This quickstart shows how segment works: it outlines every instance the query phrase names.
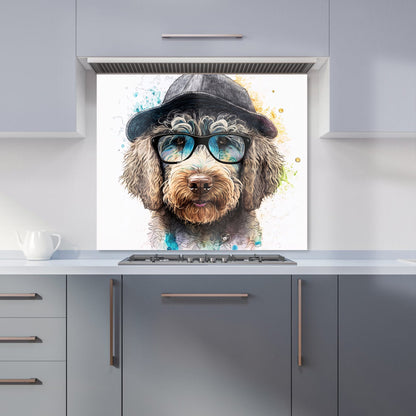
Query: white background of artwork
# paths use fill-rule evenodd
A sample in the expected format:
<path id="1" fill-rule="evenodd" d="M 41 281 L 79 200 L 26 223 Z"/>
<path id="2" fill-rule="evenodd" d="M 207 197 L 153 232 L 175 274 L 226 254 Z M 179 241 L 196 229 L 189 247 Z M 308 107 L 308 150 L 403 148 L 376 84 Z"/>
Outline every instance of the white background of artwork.
<path id="1" fill-rule="evenodd" d="M 122 170 L 123 156 L 129 145 L 125 132 L 125 124 L 136 111 L 155 106 L 164 96 L 170 85 L 180 75 L 121 75 L 97 75 L 97 250 L 150 250 L 147 237 L 150 212 L 143 207 L 140 200 L 130 197 L 119 181 Z M 261 250 L 300 250 L 307 249 L 307 75 L 278 75 L 243 75 L 257 93 L 262 102 L 276 109 L 283 108 L 284 112 L 279 115 L 285 128 L 288 140 L 279 145 L 280 152 L 284 154 L 287 165 L 291 165 L 298 172 L 290 177 L 290 185 L 284 184 L 275 195 L 265 200 L 257 213 L 263 233 Z M 295 158 L 300 158 L 300 163 L 295 162 Z"/>

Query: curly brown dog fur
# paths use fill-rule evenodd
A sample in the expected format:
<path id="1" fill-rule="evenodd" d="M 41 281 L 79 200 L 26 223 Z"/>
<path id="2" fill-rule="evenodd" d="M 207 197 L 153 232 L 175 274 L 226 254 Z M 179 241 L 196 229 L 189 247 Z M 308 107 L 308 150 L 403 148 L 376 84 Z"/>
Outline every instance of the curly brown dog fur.
<path id="1" fill-rule="evenodd" d="M 273 140 L 260 135 L 257 131 L 249 129 L 244 122 L 229 115 L 201 116 L 186 114 L 174 114 L 161 125 L 153 128 L 133 142 L 124 157 L 124 171 L 120 179 L 131 195 L 141 199 L 145 208 L 153 211 L 150 238 L 153 248 L 171 248 L 167 242 L 167 236 L 180 248 L 192 249 L 211 248 L 230 249 L 234 246 L 251 249 L 259 246 L 261 241 L 261 231 L 255 213 L 264 198 L 273 194 L 278 188 L 283 167 L 283 160 Z M 235 164 L 224 164 L 215 160 L 204 146 L 199 146 L 188 160 L 172 165 L 161 162 L 151 143 L 152 137 L 167 132 L 177 132 L 204 135 L 216 133 L 232 133 L 248 135 L 251 139 L 251 143 L 242 162 Z M 209 192 L 204 197 L 204 206 L 196 206 L 197 195 L 188 187 L 188 178 L 194 174 L 202 174 L 211 178 L 213 184 Z"/>

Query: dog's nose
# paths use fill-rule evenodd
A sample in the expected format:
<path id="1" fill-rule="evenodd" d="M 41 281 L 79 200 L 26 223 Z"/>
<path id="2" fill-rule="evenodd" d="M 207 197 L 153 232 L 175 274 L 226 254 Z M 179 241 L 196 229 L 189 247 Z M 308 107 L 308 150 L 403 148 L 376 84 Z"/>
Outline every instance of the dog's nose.
<path id="1" fill-rule="evenodd" d="M 207 192 L 211 189 L 212 185 L 212 178 L 209 176 L 202 174 L 192 174 L 188 179 L 188 186 L 192 192 L 198 193 L 202 193 Z"/>

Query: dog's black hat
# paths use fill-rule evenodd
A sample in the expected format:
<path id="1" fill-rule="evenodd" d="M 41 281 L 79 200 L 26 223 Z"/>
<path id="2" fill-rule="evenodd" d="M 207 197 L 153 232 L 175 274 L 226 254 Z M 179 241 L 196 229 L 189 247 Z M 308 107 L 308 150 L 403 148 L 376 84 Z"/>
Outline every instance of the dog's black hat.
<path id="1" fill-rule="evenodd" d="M 224 112 L 235 115 L 267 137 L 272 138 L 277 135 L 277 130 L 271 120 L 255 111 L 254 106 L 246 90 L 227 76 L 220 74 L 185 74 L 176 79 L 169 88 L 161 105 L 135 114 L 128 122 L 126 128 L 126 137 L 132 142 L 152 125 L 158 124 L 173 110 L 202 110 L 207 114 L 216 114 Z"/>

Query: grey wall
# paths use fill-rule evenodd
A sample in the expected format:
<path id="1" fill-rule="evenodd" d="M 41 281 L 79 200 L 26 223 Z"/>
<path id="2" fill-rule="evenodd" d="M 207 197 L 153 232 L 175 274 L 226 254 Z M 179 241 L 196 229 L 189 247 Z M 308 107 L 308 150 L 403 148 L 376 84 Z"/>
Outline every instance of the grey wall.
<path id="1" fill-rule="evenodd" d="M 348 140 L 320 139 L 318 134 L 317 115 L 318 101 L 314 79 L 310 83 L 309 160 L 309 248 L 319 250 L 372 250 L 416 250 L 416 141 L 412 139 L 354 139 Z M 18 250 L 14 230 L 45 229 L 61 233 L 64 238 L 61 249 L 95 249 L 96 174 L 95 143 L 96 122 L 95 111 L 95 74 L 87 73 L 87 138 L 78 140 L 48 139 L 0 139 L 0 250 Z"/>
<path id="2" fill-rule="evenodd" d="M 95 194 L 96 180 L 96 148 L 95 137 L 96 133 L 95 98 L 95 73 L 87 72 L 86 122 L 86 139 L 0 139 L 0 250 L 19 250 L 14 232 L 18 230 L 33 229 L 46 229 L 60 233 L 63 238 L 61 249 L 95 249 L 95 224 L 96 198 Z"/>

